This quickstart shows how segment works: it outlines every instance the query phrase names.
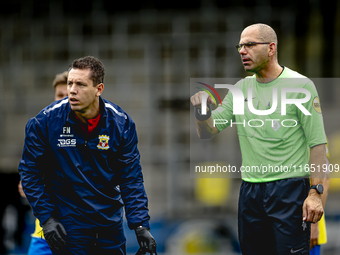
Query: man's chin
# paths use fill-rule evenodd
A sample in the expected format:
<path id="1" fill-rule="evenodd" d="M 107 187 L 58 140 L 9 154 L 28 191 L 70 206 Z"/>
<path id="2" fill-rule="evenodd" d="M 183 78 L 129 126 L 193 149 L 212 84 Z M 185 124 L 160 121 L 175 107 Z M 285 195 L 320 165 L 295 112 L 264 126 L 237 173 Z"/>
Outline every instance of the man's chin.
<path id="1" fill-rule="evenodd" d="M 253 68 L 250 66 L 245 65 L 244 68 L 245 71 L 248 72 L 253 72 Z"/>
<path id="2" fill-rule="evenodd" d="M 78 105 L 71 105 L 71 110 L 74 111 L 80 111 L 81 109 L 82 108 Z"/>

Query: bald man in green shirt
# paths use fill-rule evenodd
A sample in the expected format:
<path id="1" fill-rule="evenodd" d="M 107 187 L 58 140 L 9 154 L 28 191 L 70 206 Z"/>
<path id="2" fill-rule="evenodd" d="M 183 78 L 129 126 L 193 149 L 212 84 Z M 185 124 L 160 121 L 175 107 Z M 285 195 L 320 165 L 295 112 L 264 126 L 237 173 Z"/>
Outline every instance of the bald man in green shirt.
<path id="1" fill-rule="evenodd" d="M 199 137 L 203 139 L 212 138 L 230 125 L 236 125 L 242 154 L 242 183 L 240 191 L 238 215 L 239 237 L 241 248 L 243 254 L 309 254 L 310 223 L 319 221 L 323 213 L 321 197 L 323 190 L 323 175 L 322 168 L 326 163 L 326 140 L 319 98 L 314 84 L 310 79 L 286 67 L 279 65 L 277 57 L 277 37 L 275 32 L 270 26 L 263 24 L 255 24 L 243 29 L 237 48 L 245 70 L 255 74 L 241 80 L 235 84 L 236 89 L 244 94 L 244 114 L 235 114 L 233 105 L 241 99 L 229 91 L 222 103 L 211 113 L 207 107 L 207 115 L 201 115 L 200 108 L 204 99 L 209 104 L 214 104 L 213 99 L 204 95 L 202 91 L 197 93 L 191 97 L 191 102 L 195 109 L 195 121 Z"/>

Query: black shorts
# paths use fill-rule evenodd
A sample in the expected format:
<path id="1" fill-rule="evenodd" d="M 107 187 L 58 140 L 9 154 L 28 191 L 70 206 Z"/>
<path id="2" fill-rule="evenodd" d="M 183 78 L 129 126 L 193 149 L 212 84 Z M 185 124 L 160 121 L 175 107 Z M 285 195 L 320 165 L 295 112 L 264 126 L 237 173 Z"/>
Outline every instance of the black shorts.
<path id="1" fill-rule="evenodd" d="M 238 214 L 238 225 L 239 239 L 243 255 L 273 255 L 277 254 L 281 255 L 286 254 L 309 254 L 310 230 L 310 223 L 303 224 L 302 215 L 303 212 L 302 207 L 310 188 L 309 178 L 292 178 L 264 183 L 251 183 L 243 181 L 240 190 Z"/>

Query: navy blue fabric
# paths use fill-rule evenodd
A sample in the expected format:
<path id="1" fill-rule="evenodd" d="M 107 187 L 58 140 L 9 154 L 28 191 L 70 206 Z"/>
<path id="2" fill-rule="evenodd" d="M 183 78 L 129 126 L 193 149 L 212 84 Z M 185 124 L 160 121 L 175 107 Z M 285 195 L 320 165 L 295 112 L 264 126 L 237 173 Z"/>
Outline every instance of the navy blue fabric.
<path id="1" fill-rule="evenodd" d="M 26 126 L 25 142 L 22 156 L 19 167 L 23 188 L 36 216 L 42 224 L 52 215 L 59 220 L 65 218 L 72 219 L 73 224 L 85 226 L 110 226 L 121 221 L 123 214 L 123 206 L 125 206 L 125 212 L 129 227 L 132 229 L 139 225 L 149 227 L 148 202 L 143 183 L 143 177 L 140 162 L 140 156 L 137 146 L 138 140 L 134 121 L 118 106 L 100 97 L 101 116 L 98 125 L 89 136 L 83 131 L 70 107 L 67 98 L 51 104 L 45 108 L 35 117 L 29 120 Z M 105 137 L 102 141 L 100 137 Z"/>
<path id="2" fill-rule="evenodd" d="M 95 226 L 84 228 L 83 226 L 75 227 L 71 227 L 72 222 L 63 222 L 64 226 L 68 229 L 68 233 L 65 237 L 66 244 L 67 245 L 57 250 L 53 249 L 52 250 L 53 255 L 94 255 L 98 254 L 103 255 L 126 255 L 126 241 L 124 233 L 123 226 L 122 222 L 115 224 L 111 226 L 102 227 Z"/>
<path id="3" fill-rule="evenodd" d="M 242 254 L 247 255 L 258 255 L 269 254 L 273 255 L 296 254 L 309 254 L 310 226 L 308 222 L 305 227 L 303 226 L 302 215 L 302 211 L 303 203 L 307 196 L 309 191 L 309 178 L 293 178 L 291 179 L 284 179 L 276 181 L 264 183 L 251 183 L 243 181 L 241 186 L 240 193 L 238 214 L 239 238 Z"/>

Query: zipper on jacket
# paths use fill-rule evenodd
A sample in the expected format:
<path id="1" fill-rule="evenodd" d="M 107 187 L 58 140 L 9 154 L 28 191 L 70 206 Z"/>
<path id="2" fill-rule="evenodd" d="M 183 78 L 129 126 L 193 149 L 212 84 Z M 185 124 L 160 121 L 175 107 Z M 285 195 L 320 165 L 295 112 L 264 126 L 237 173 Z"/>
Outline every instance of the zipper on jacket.
<path id="1" fill-rule="evenodd" d="M 94 245 L 96 246 L 98 241 L 98 231 L 95 236 L 95 241 Z"/>

